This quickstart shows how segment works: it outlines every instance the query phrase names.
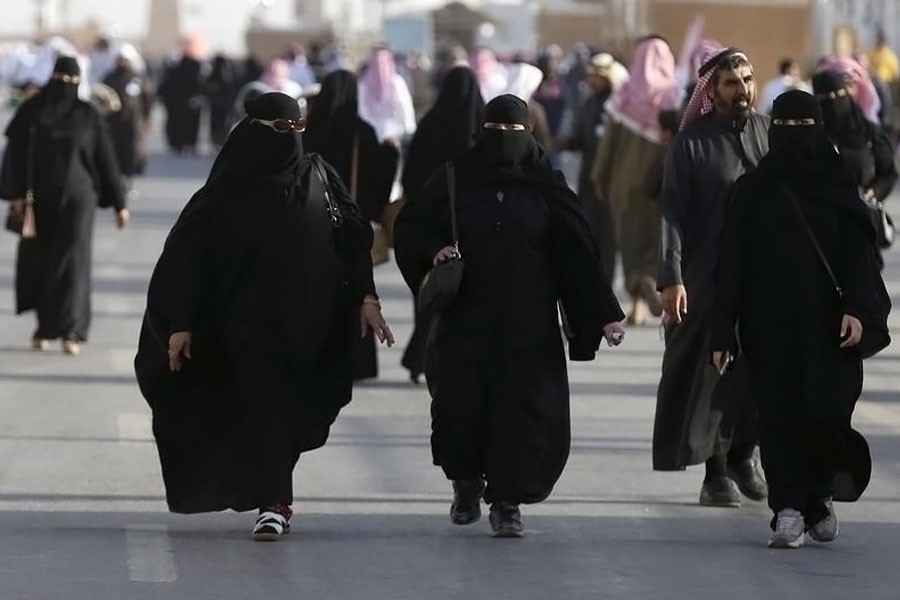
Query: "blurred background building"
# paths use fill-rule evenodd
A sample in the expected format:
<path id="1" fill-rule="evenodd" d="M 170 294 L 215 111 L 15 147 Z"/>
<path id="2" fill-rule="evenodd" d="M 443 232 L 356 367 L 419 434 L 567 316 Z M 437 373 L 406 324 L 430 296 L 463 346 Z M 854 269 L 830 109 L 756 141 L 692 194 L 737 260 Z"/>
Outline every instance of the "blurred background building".
<path id="1" fill-rule="evenodd" d="M 0 30 L 1 40 L 39 40 L 57 32 L 87 47 L 99 32 L 138 44 L 149 55 L 162 57 L 176 48 L 180 35 L 202 34 L 211 49 L 235 55 L 250 51 L 263 58 L 281 51 L 287 42 L 337 41 L 356 56 L 374 41 L 385 40 L 401 51 L 432 52 L 436 44 L 451 42 L 466 46 L 489 45 L 501 53 L 532 52 L 554 42 L 566 49 L 576 42 L 625 54 L 632 40 L 649 32 L 660 33 L 679 51 L 690 28 L 702 23 L 702 36 L 745 47 L 764 76 L 771 75 L 779 58 L 786 55 L 810 60 L 829 52 L 850 53 L 855 47 L 870 48 L 881 29 L 892 44 L 900 41 L 900 0 L 470 0 L 447 2 L 443 0 L 131 0 L 122 3 L 103 0 L 6 0 Z"/>

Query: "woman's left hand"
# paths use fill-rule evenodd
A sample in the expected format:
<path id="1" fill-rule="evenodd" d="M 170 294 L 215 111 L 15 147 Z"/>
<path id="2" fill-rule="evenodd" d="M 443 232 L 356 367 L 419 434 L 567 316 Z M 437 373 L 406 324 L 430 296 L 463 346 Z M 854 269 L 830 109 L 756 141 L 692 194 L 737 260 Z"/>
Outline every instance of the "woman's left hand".
<path id="1" fill-rule="evenodd" d="M 604 326 L 603 330 L 605 338 L 609 347 L 611 347 L 620 345 L 624 339 L 625 334 L 625 330 L 620 322 L 613 322 Z"/>
<path id="2" fill-rule="evenodd" d="M 130 213 L 128 209 L 121 209 L 116 212 L 116 224 L 118 229 L 124 229 L 128 224 L 130 220 Z"/>
<path id="3" fill-rule="evenodd" d="M 360 309 L 361 339 L 365 337 L 370 328 L 378 339 L 380 343 L 385 344 L 389 347 L 393 346 L 395 340 L 392 332 L 386 323 L 381 312 L 380 303 L 375 299 L 371 299 L 367 297 L 363 302 Z"/>
<path id="4" fill-rule="evenodd" d="M 839 348 L 850 348 L 860 343 L 863 331 L 863 326 L 859 319 L 851 315 L 845 314 L 843 317 L 841 327 L 841 336 L 842 342 Z"/>

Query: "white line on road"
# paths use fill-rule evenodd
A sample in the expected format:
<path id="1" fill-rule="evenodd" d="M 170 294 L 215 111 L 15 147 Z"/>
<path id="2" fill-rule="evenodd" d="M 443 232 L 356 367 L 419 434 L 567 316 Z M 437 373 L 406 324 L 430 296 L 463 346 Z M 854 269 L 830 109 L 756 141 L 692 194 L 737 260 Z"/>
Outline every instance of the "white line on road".
<path id="1" fill-rule="evenodd" d="M 127 562 L 130 581 L 142 583 L 171 583 L 177 580 L 177 570 L 167 526 L 162 525 L 137 525 L 126 528 L 126 540 Z"/>

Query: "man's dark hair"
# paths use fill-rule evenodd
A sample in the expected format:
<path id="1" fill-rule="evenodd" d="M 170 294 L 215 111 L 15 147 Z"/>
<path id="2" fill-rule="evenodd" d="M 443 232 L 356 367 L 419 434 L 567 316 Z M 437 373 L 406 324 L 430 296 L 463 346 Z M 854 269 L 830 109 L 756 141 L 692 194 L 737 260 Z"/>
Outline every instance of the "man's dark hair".
<path id="1" fill-rule="evenodd" d="M 715 88 L 718 84 L 722 73 L 726 71 L 732 71 L 744 66 L 752 66 L 745 54 L 739 52 L 730 52 L 723 54 L 715 64 L 712 71 L 712 76 L 710 80 L 710 85 Z"/>
<path id="2" fill-rule="evenodd" d="M 779 61 L 779 73 L 782 75 L 788 75 L 791 69 L 796 65 L 796 61 L 791 58 L 784 58 Z"/>

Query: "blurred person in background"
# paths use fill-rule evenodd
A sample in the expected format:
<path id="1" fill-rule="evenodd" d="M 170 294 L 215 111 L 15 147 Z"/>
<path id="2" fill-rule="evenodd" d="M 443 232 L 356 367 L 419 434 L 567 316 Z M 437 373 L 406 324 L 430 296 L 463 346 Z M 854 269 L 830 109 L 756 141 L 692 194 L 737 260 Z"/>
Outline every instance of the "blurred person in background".
<path id="1" fill-rule="evenodd" d="M 486 47 L 478 47 L 471 55 L 471 66 L 478 80 L 483 99 L 487 103 L 497 96 L 507 92 L 508 88 L 508 74 L 504 65 L 499 62 L 494 51 Z"/>
<path id="2" fill-rule="evenodd" d="M 451 69 L 463 65 L 468 65 L 468 53 L 464 47 L 458 44 L 441 44 L 435 52 L 434 65 L 431 76 L 431 86 L 435 95 L 439 93 L 442 88 L 443 79 Z"/>
<path id="3" fill-rule="evenodd" d="M 314 98 L 307 119 L 303 140 L 305 152 L 320 154 L 335 170 L 362 214 L 371 223 L 379 223 L 390 195 L 399 159 L 397 149 L 389 144 L 380 144 L 372 127 L 359 116 L 357 77 L 347 70 L 337 70 L 325 76 L 320 93 Z M 376 378 L 378 374 L 376 337 L 370 332 L 353 347 L 353 380 L 358 381 Z"/>
<path id="4" fill-rule="evenodd" d="M 848 88 L 848 81 L 843 74 L 833 71 L 822 71 L 813 77 L 813 90 L 820 103 L 826 135 L 837 150 L 844 164 L 856 182 L 860 197 L 871 209 L 888 198 L 895 187 L 898 177 L 895 152 L 892 142 L 883 130 L 866 119 Z"/>
<path id="5" fill-rule="evenodd" d="M 234 108 L 238 93 L 239 77 L 237 66 L 234 61 L 222 54 L 217 54 L 213 57 L 210 73 L 204 83 L 204 90 L 209 108 L 210 139 L 215 149 L 220 149 L 224 144 L 230 131 L 234 116 Z"/>
<path id="6" fill-rule="evenodd" d="M 678 109 L 682 101 L 682 91 L 675 75 L 675 59 L 667 42 L 656 36 L 643 39 L 637 43 L 629 72 L 629 80 L 621 86 L 606 104 L 607 122 L 604 135 L 593 164 L 592 177 L 598 196 L 606 198 L 611 208 L 616 232 L 616 240 L 621 257 L 626 289 L 632 301 L 627 318 L 629 324 L 641 326 L 647 321 L 648 312 L 658 317 L 662 310 L 655 279 L 660 243 L 660 221 L 659 206 L 646 192 L 646 175 L 649 168 L 666 150 L 660 141 L 659 113 Z"/>
<path id="7" fill-rule="evenodd" d="M 874 74 L 888 86 L 895 86 L 895 84 L 900 83 L 900 61 L 895 53 L 888 44 L 886 36 L 883 31 L 879 31 L 877 35 L 875 47 L 868 54 L 868 61 Z"/>
<path id="8" fill-rule="evenodd" d="M 305 49 L 300 44 L 292 44 L 285 50 L 284 59 L 288 64 L 290 69 L 290 78 L 305 89 L 312 86 L 317 83 L 318 79 L 309 62 Z"/>
<path id="9" fill-rule="evenodd" d="M 107 114 L 107 119 L 114 146 L 119 168 L 124 180 L 124 184 L 130 198 L 135 198 L 137 193 L 132 184 L 132 178 L 143 173 L 146 166 L 146 135 L 148 131 L 153 101 L 153 92 L 139 69 L 143 62 L 136 48 L 129 44 L 124 44 L 119 47 L 114 69 L 104 78 L 103 83 L 115 92 L 119 98 L 120 110 Z"/>
<path id="10" fill-rule="evenodd" d="M 900 131 L 900 122 L 898 122 L 898 116 L 890 86 L 879 77 L 875 71 L 871 68 L 867 54 L 862 52 L 857 52 L 852 56 L 856 62 L 865 69 L 869 76 L 878 98 L 880 106 L 878 112 L 879 125 L 883 130 L 892 140 L 896 140 Z"/>
<path id="11" fill-rule="evenodd" d="M 119 53 L 118 48 L 113 45 L 109 38 L 101 35 L 96 41 L 88 56 L 89 64 L 88 79 L 88 83 L 92 85 L 103 82 L 108 74 L 115 68 Z"/>
<path id="12" fill-rule="evenodd" d="M 545 152 L 550 152 L 554 147 L 552 134 L 544 106 L 534 100 L 534 95 L 540 86 L 544 76 L 542 72 L 538 67 L 523 61 L 517 61 L 505 67 L 507 85 L 506 92 L 519 98 L 526 102 L 529 112 L 528 125 L 535 140 Z"/>
<path id="13" fill-rule="evenodd" d="M 616 261 L 616 241 L 611 211 L 608 200 L 597 196 L 591 177 L 592 170 L 598 148 L 604 137 L 606 115 L 605 106 L 610 97 L 628 81 L 628 70 L 610 54 L 602 53 L 592 57 L 587 67 L 587 83 L 591 91 L 576 112 L 571 134 L 560 139 L 558 149 L 581 153 L 581 163 L 577 192 L 598 242 L 602 260 L 610 285 L 614 277 Z"/>
<path id="14" fill-rule="evenodd" d="M 546 118 L 550 139 L 556 139 L 563 134 L 563 127 L 568 118 L 572 100 L 575 96 L 570 96 L 570 88 L 566 79 L 560 72 L 563 55 L 562 49 L 556 45 L 550 45 L 539 57 L 536 65 L 541 71 L 543 76 L 540 84 L 531 99 L 542 107 Z M 558 169 L 561 164 L 559 154 L 552 143 L 545 146 L 551 163 Z"/>
<path id="15" fill-rule="evenodd" d="M 821 59 L 815 73 L 828 71 L 839 73 L 845 77 L 847 90 L 854 99 L 868 121 L 881 126 L 881 102 L 876 88 L 867 69 L 853 58 L 829 56 Z"/>
<path id="16" fill-rule="evenodd" d="M 427 183 L 445 164 L 458 158 L 472 147 L 484 121 L 484 105 L 476 77 L 468 66 L 458 66 L 449 70 L 442 80 L 443 85 L 434 105 L 422 118 L 410 144 L 408 159 L 403 169 L 402 182 L 406 202 L 415 202 Z M 413 306 L 415 325 L 401 362 L 409 372 L 411 381 L 417 384 L 425 369 L 425 355 L 432 318 L 416 309 L 416 290 L 414 290 Z"/>
<path id="17" fill-rule="evenodd" d="M 407 83 L 398 72 L 393 53 L 386 46 L 376 46 L 372 50 L 365 68 L 359 79 L 359 106 L 360 116 L 372 126 L 380 143 L 387 142 L 399 149 L 416 130 L 416 117 L 411 95 Z"/>
<path id="18" fill-rule="evenodd" d="M 32 338 L 33 350 L 48 350 L 50 340 L 61 339 L 63 351 L 71 357 L 80 353 L 82 343 L 88 339 L 91 317 L 91 275 L 94 220 L 96 207 L 115 209 L 118 228 L 124 228 L 130 220 L 113 146 L 105 121 L 93 107 L 77 98 L 82 72 L 75 57 L 60 57 L 56 62 L 48 83 L 18 109 L 6 132 L 8 141 L 0 173 L 0 197 L 12 203 L 11 210 L 24 215 L 25 222 L 18 245 L 15 286 L 17 314 L 36 310 L 37 326 Z M 33 206 L 25 205 L 28 192 L 33 193 Z"/>
<path id="19" fill-rule="evenodd" d="M 180 56 L 166 70 L 158 89 L 158 94 L 166 110 L 165 134 L 169 148 L 176 153 L 196 153 L 198 141 L 203 101 L 204 74 L 202 58 L 203 54 L 200 39 L 188 38 L 183 42 Z"/>
<path id="20" fill-rule="evenodd" d="M 771 112 L 772 104 L 777 97 L 786 91 L 794 89 L 800 89 L 806 91 L 810 91 L 809 85 L 803 81 L 799 64 L 794 58 L 784 58 L 779 61 L 778 68 L 779 75 L 765 83 L 762 90 L 761 100 L 758 107 L 765 115 Z"/>

